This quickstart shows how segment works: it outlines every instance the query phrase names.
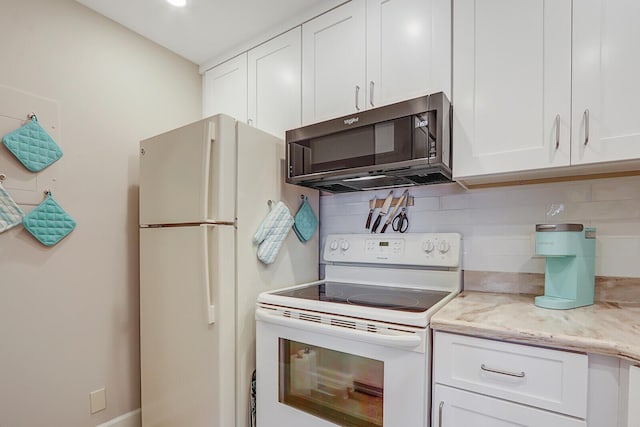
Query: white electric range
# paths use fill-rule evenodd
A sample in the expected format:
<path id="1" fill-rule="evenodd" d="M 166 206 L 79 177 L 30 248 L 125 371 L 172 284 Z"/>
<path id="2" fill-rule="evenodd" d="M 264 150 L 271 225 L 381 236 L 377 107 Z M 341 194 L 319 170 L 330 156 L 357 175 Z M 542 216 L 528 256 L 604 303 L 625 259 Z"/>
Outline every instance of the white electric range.
<path id="1" fill-rule="evenodd" d="M 324 280 L 259 294 L 256 311 L 257 401 L 257 424 L 261 427 L 289 426 L 326 427 L 330 426 L 423 427 L 429 426 L 431 357 L 429 321 L 433 313 L 461 291 L 461 236 L 456 233 L 381 235 L 367 234 L 329 235 L 322 254 L 326 264 Z"/>

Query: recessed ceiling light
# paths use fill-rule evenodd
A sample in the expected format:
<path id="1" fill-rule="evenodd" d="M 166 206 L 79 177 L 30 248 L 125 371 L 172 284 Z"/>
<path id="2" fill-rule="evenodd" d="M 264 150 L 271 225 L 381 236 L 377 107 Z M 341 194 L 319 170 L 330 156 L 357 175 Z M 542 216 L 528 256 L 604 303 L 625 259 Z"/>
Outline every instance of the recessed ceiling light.
<path id="1" fill-rule="evenodd" d="M 186 0 L 166 0 L 168 3 L 174 6 L 179 7 L 184 7 L 186 4 Z"/>

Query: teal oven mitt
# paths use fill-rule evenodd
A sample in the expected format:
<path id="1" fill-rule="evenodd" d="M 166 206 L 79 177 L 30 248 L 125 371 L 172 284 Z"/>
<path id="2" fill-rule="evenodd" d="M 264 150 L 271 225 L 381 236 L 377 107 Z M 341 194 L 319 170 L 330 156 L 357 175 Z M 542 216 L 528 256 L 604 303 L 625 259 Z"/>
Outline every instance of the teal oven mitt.
<path id="1" fill-rule="evenodd" d="M 293 229 L 301 242 L 307 242 L 313 235 L 318 225 L 318 220 L 311 206 L 310 205 L 306 196 L 304 196 L 304 199 L 299 209 L 294 218 L 294 222 Z"/>
<path id="2" fill-rule="evenodd" d="M 35 115 L 32 115 L 31 120 L 25 125 L 5 135 L 2 140 L 7 149 L 31 172 L 38 172 L 42 170 L 59 159 L 63 154 L 61 149 L 55 142 L 39 124 Z"/>
<path id="3" fill-rule="evenodd" d="M 65 237 L 75 228 L 76 224 L 75 220 L 65 212 L 62 208 L 52 197 L 51 193 L 47 192 L 46 199 L 38 206 L 26 215 L 23 219 L 23 226 L 28 231 L 41 243 L 46 246 L 52 246 L 56 244 Z"/>

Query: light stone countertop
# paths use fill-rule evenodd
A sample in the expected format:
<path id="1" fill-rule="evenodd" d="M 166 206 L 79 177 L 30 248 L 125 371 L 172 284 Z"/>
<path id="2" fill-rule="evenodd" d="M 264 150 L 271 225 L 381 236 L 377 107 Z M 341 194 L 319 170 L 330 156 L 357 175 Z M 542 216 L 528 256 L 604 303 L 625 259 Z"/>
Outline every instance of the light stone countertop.
<path id="1" fill-rule="evenodd" d="M 534 305 L 534 295 L 465 291 L 439 310 L 431 319 L 431 327 L 436 330 L 451 332 L 515 342 L 620 357 L 640 364 L 640 303 L 619 303 L 597 302 L 591 306 L 565 310 L 544 309 Z"/>

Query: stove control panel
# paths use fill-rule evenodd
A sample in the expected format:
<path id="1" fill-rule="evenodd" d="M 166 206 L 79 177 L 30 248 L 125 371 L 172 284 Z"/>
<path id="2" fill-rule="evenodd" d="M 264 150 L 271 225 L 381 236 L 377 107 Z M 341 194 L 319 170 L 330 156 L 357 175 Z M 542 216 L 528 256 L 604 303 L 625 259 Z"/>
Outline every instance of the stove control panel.
<path id="1" fill-rule="evenodd" d="M 328 235 L 324 244 L 323 259 L 328 262 L 387 264 L 444 267 L 459 267 L 461 254 L 461 235 L 457 233 L 408 233 L 403 235 L 394 234 L 387 236 L 372 234 L 344 234 Z"/>

